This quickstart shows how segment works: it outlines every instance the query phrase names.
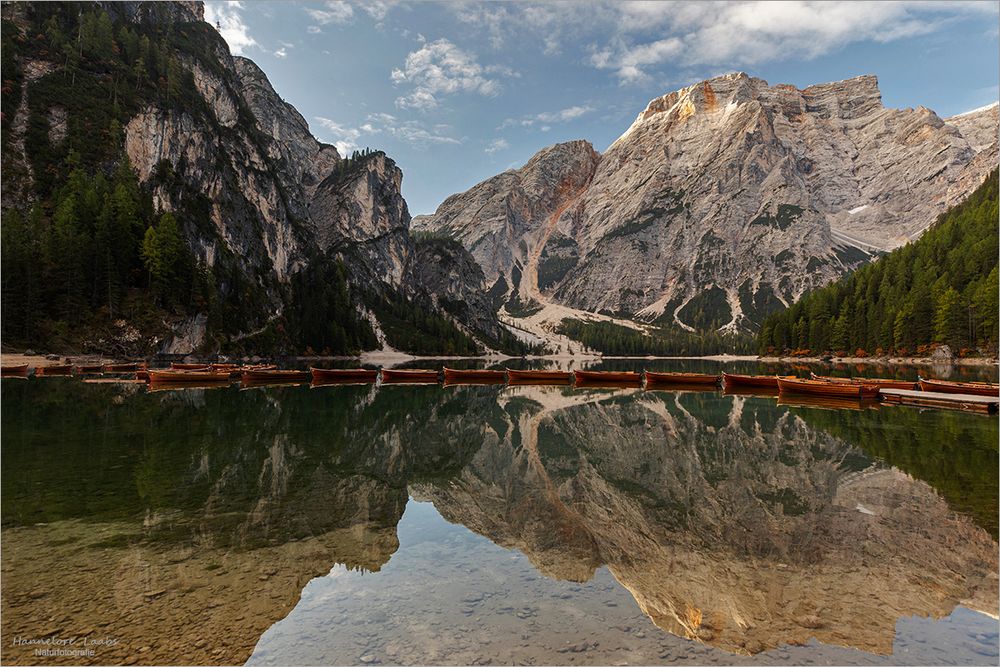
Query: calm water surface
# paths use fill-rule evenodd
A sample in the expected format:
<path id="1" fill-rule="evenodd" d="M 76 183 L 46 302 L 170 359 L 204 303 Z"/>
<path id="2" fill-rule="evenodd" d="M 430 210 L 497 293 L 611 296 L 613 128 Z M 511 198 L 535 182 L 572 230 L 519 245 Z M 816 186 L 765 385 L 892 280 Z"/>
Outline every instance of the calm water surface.
<path id="1" fill-rule="evenodd" d="M 839 409 L 722 393 L 486 386 L 296 386 L 147 392 L 143 385 L 85 384 L 77 379 L 36 378 L 2 381 L 2 657 L 6 663 L 496 664 L 996 664 L 998 659 L 997 586 L 998 423 L 996 418 L 902 407 Z M 90 654 L 36 655 L 39 646 Z"/>

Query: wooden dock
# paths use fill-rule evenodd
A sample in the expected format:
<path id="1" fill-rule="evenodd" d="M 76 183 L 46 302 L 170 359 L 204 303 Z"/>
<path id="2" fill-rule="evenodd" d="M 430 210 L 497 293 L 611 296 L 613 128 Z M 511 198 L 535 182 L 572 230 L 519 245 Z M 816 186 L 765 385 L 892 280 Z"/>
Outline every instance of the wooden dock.
<path id="1" fill-rule="evenodd" d="M 883 403 L 907 405 L 969 411 L 991 414 L 996 414 L 1000 405 L 1000 397 L 967 395 L 947 393 L 896 389 L 881 389 L 880 396 Z"/>

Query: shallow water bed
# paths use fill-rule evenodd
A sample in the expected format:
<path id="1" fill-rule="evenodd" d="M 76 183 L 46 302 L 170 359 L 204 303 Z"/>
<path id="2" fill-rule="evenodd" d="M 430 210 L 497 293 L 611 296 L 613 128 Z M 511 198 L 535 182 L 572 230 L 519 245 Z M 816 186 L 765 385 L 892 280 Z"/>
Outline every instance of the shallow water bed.
<path id="1" fill-rule="evenodd" d="M 338 386 L 145 392 L 142 387 L 37 379 L 2 383 L 3 641 L 7 660 L 32 663 L 469 664 L 979 664 L 997 661 L 997 420 L 974 415 L 893 408 L 848 411 L 780 404 L 773 398 L 702 392 L 478 386 Z M 64 651 L 90 649 L 94 655 L 37 655 L 40 644 L 15 643 L 16 638 L 57 641 Z"/>

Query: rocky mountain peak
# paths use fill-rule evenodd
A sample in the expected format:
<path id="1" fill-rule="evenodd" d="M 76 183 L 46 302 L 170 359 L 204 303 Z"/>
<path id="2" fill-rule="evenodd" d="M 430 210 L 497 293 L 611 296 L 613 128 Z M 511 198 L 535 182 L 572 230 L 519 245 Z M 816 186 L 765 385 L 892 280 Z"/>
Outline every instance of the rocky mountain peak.
<path id="1" fill-rule="evenodd" d="M 434 215 L 420 220 L 421 229 L 446 231 L 466 244 L 489 276 L 502 276 L 525 297 L 558 305 L 560 318 L 570 309 L 659 322 L 687 329 L 753 330 L 766 314 L 871 259 L 874 252 L 891 249 L 919 236 L 941 213 L 974 190 L 997 161 L 997 116 L 995 107 L 944 121 L 930 108 L 890 109 L 883 106 L 877 78 L 871 74 L 799 89 L 734 72 L 696 83 L 651 100 L 629 128 L 596 161 L 572 143 L 541 150 L 521 171 L 503 173 L 445 201 Z M 585 186 L 587 167 L 595 167 Z"/>

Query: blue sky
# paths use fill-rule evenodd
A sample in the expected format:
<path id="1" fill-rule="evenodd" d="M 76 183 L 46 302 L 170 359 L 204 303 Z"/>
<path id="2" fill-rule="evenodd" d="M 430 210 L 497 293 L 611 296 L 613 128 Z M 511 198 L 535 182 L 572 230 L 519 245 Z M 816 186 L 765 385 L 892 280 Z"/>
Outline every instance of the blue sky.
<path id="1" fill-rule="evenodd" d="M 628 127 L 650 99 L 700 80 L 731 71 L 743 71 L 771 82 L 805 86 L 867 74 L 878 75 L 884 103 L 892 107 L 927 106 L 945 117 L 994 102 L 998 96 L 998 4 L 994 2 L 741 2 L 725 3 L 665 2 L 392 2 L 388 1 L 295 3 L 246 1 L 206 3 L 206 20 L 219 26 L 232 51 L 253 59 L 267 74 L 277 92 L 301 112 L 318 138 L 347 151 L 368 146 L 386 151 L 404 169 L 403 192 L 413 215 L 432 212 L 447 197 L 507 168 L 519 167 L 539 149 L 560 141 L 586 138 L 601 152 Z"/>

